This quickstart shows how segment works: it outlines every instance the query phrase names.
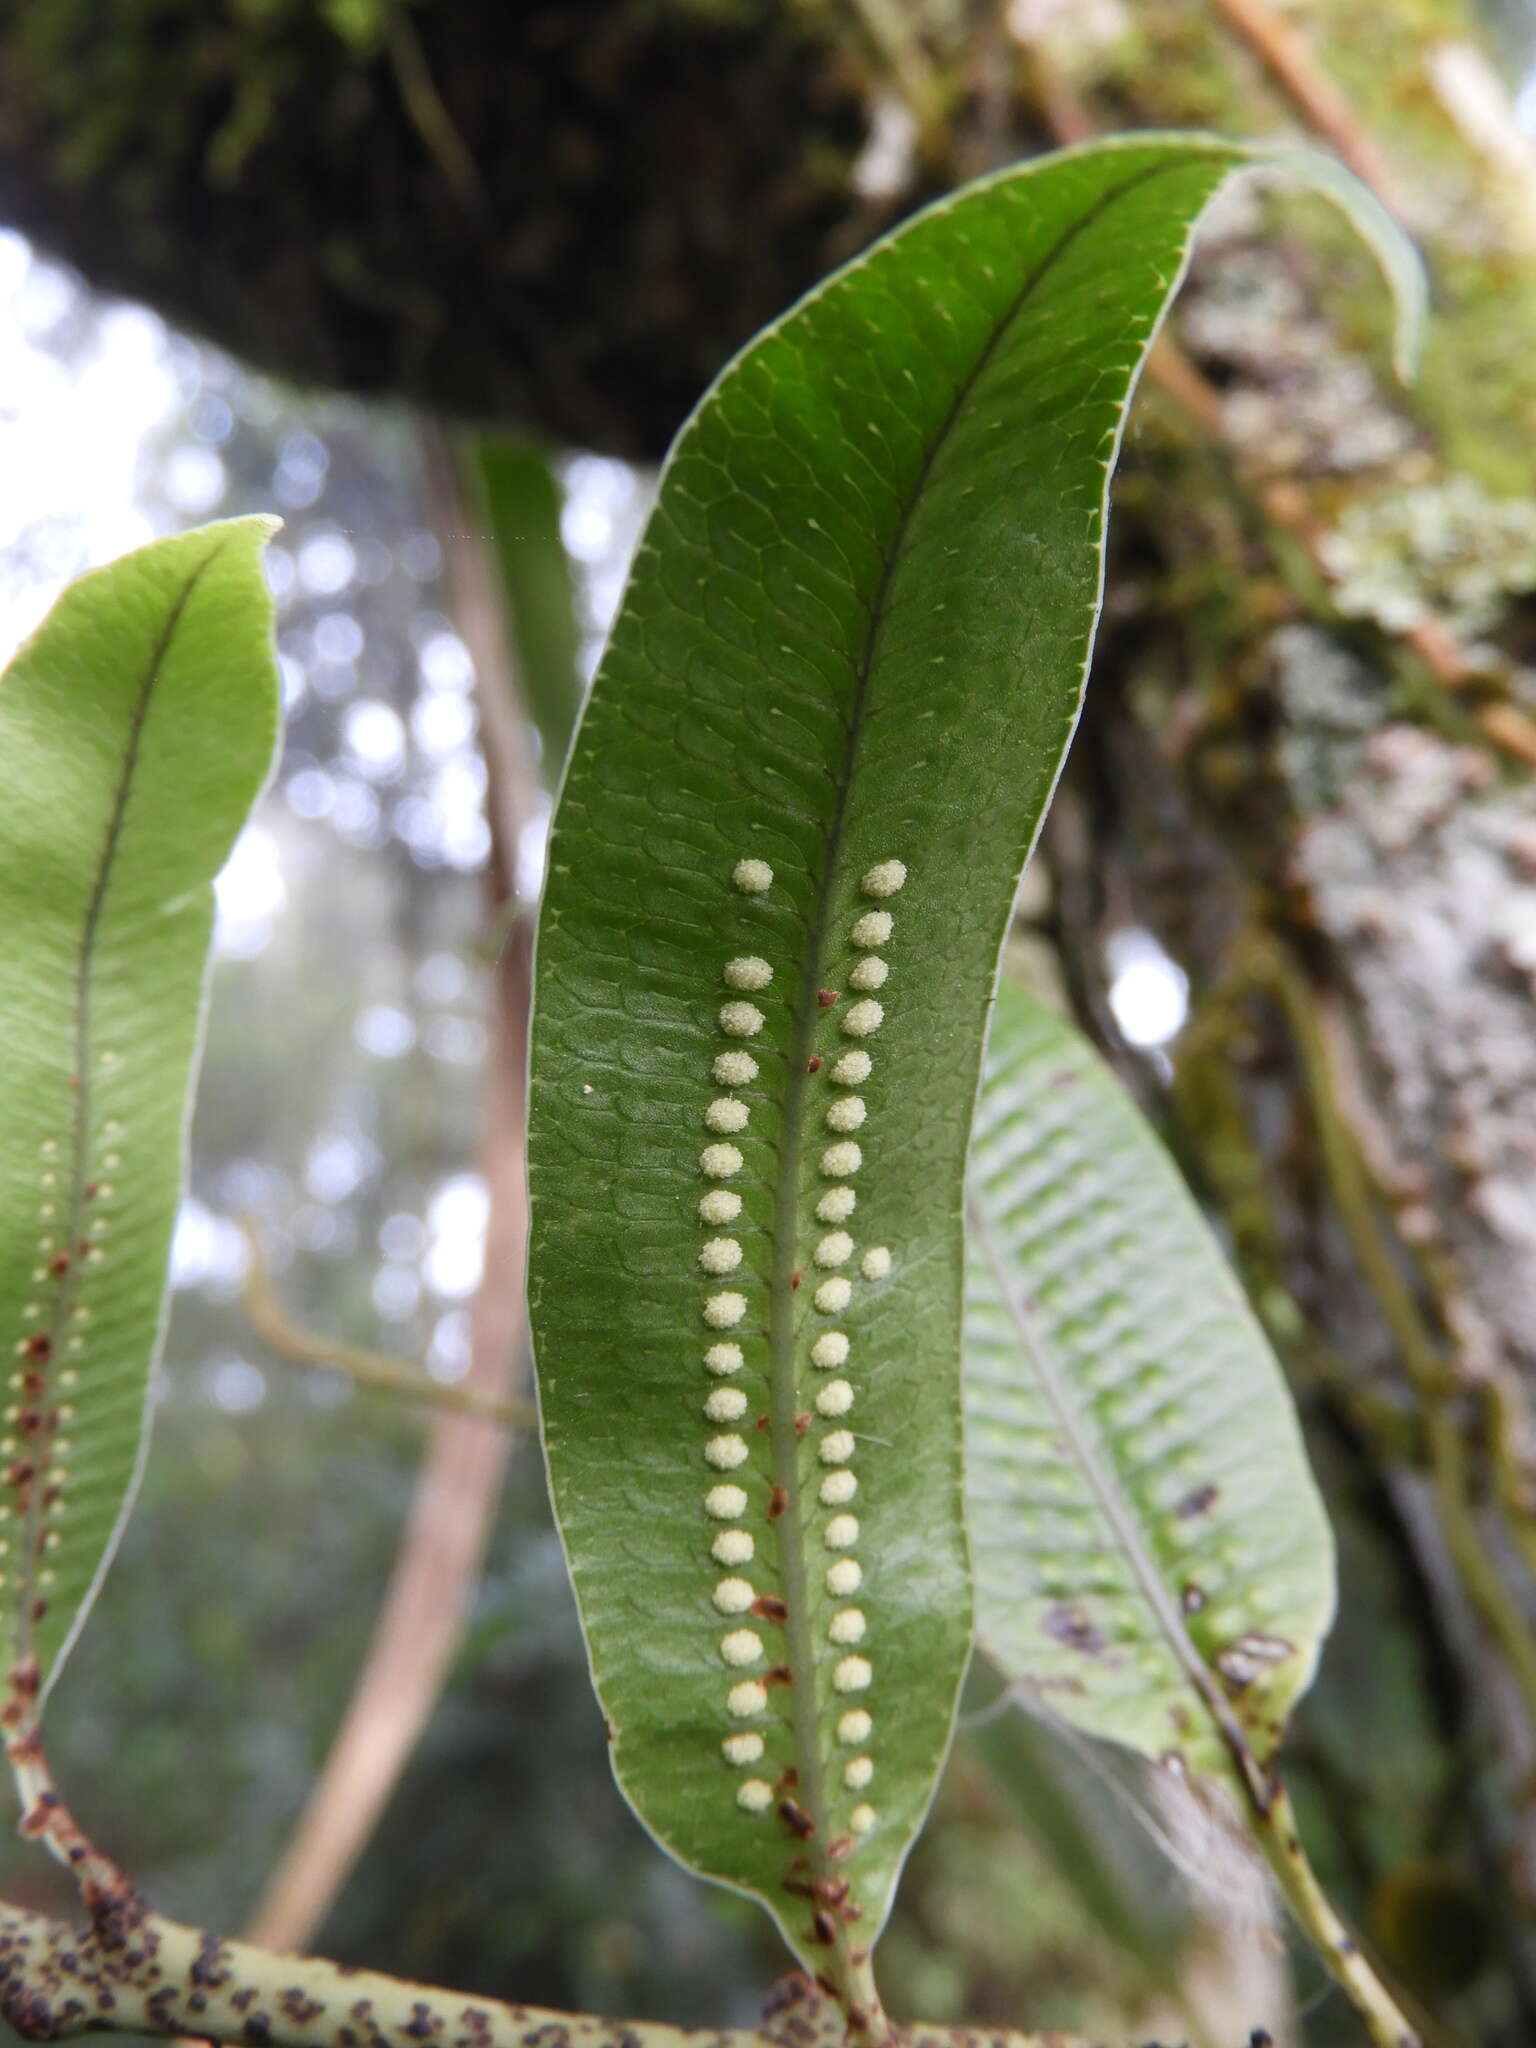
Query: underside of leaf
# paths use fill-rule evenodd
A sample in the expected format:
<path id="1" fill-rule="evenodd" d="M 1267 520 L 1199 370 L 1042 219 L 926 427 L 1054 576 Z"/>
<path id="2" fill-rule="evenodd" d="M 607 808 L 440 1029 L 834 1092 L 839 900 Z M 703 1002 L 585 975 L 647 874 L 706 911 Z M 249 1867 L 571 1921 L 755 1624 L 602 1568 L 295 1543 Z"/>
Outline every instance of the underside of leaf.
<path id="1" fill-rule="evenodd" d="M 50 1681 L 108 1562 L 142 1459 L 148 1377 L 159 1339 L 169 1244 L 183 1177 L 187 1107 L 199 1036 L 213 905 L 211 884 L 269 768 L 276 731 L 277 693 L 260 551 L 275 522 L 244 519 L 158 544 L 89 575 L 70 588 L 0 680 L 0 924 L 7 942 L 0 997 L 6 1078 L 0 1092 L 0 1330 L 11 1359 L 0 1471 L 0 1608 L 6 1664 L 22 1694 Z"/>
<path id="2" fill-rule="evenodd" d="M 556 822 L 539 942 L 530 1146 L 533 1229 L 530 1294 L 551 1480 L 622 1786 L 657 1838 L 699 1870 L 761 1896 L 803 1958 L 853 1998 L 944 1754 L 970 1637 L 959 1377 L 964 1159 L 986 1017 L 1012 897 L 1075 723 L 1098 602 L 1106 489 L 1131 383 L 1180 272 L 1193 222 L 1236 158 L 1224 145 L 1161 138 L 1034 163 L 937 207 L 822 288 L 733 364 L 678 441 L 580 730 Z"/>
<path id="3" fill-rule="evenodd" d="M 1007 1677 L 1054 1714 L 1172 1765 L 1231 1778 L 1244 1750 L 1262 1764 L 1276 1747 L 1290 1706 L 1309 1681 L 1334 1608 L 1333 1540 L 1277 1360 L 1174 1166 L 1121 1085 L 1077 1032 L 1007 984 L 1000 992 L 987 1057 L 970 1173 L 966 1345 L 967 1450 L 980 1639 Z"/>

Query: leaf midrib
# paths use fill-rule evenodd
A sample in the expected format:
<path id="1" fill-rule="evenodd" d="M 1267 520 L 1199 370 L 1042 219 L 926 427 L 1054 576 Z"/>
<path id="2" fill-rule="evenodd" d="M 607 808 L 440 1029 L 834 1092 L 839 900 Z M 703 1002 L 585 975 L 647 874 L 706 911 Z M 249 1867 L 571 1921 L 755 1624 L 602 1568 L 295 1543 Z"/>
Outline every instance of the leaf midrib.
<path id="1" fill-rule="evenodd" d="M 64 1241 L 71 1251 L 71 1263 L 61 1281 L 47 1329 L 53 1349 L 47 1362 L 50 1381 L 64 1363 L 64 1337 L 83 1284 L 84 1265 L 78 1250 L 85 1231 L 92 1092 L 89 1052 L 92 1038 L 92 987 L 97 947 L 141 755 L 145 727 L 169 650 L 198 582 L 227 544 L 218 541 L 188 575 L 158 632 L 135 693 L 121 765 L 81 926 L 75 961 L 72 1048 L 74 1078 L 68 1164 L 68 1227 Z M 33 1483 L 21 1538 L 15 1613 L 18 1660 L 34 1653 L 37 1636 L 34 1608 L 42 1550 L 42 1484 Z"/>
<path id="2" fill-rule="evenodd" d="M 979 381 L 1040 286 L 1073 243 L 1127 194 L 1186 164 L 1185 158 L 1145 166 L 1102 197 L 1066 230 L 1031 272 L 960 383 L 926 451 L 898 517 L 873 599 L 846 726 L 843 760 L 809 938 L 801 997 L 788 1063 L 774 1213 L 774 1259 L 769 1294 L 769 1334 L 772 1472 L 787 1501 L 777 1529 L 780 1583 L 786 1590 L 792 1726 L 802 1802 L 817 1824 L 813 1860 L 825 1866 L 827 1813 L 815 1674 L 819 1663 L 810 1625 L 810 1585 L 798 1473 L 796 1337 L 793 1312 L 800 1229 L 799 1206 L 806 1133 L 805 1101 L 821 985 L 846 838 L 848 812 L 865 725 L 868 693 L 877 662 L 894 580 L 904 559 L 911 523 L 938 460 Z M 840 1930 L 838 1949 L 847 1949 L 848 1936 Z"/>

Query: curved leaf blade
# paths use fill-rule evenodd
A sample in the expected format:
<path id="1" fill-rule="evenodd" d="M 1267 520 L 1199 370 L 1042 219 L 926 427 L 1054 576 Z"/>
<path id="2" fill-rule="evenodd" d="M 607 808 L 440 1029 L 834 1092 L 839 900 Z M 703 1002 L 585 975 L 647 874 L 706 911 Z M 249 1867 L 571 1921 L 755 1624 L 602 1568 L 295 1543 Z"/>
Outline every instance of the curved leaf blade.
<path id="1" fill-rule="evenodd" d="M 1105 491 L 1131 382 L 1181 270 L 1193 223 L 1240 153 L 1214 141 L 1155 138 L 1033 162 L 932 209 L 811 296 L 728 369 L 679 439 L 581 726 L 557 817 L 539 939 L 530 1133 L 531 1305 L 550 1476 L 622 1787 L 653 1834 L 693 1867 L 763 1899 L 804 1959 L 857 1998 L 869 1991 L 865 1962 L 946 1747 L 970 1636 L 958 1377 L 964 1159 L 985 1018 L 1011 899 L 1074 726 L 1099 597 Z M 815 1307 L 830 1187 L 854 1190 L 851 1303 L 835 1316 Z M 746 1040 L 721 1027 L 727 961 L 760 958 L 773 972 Z M 848 1337 L 852 1414 L 830 1427 L 815 1405 L 829 1378 L 810 1348 L 828 1331 Z M 854 1095 L 866 1113 L 856 1174 L 826 1169 L 827 1112 Z M 846 1535 L 862 1571 L 857 1596 L 827 1587 Z M 760 1616 L 722 1617 L 725 1577 L 745 1578 Z M 714 1485 L 741 1486 L 742 1518 L 713 1522 L 705 1498 Z M 740 1343 L 741 1369 L 713 1382 L 704 1360 L 711 1342 Z M 907 869 L 894 899 L 868 895 L 862 878 L 892 861 Z M 728 1278 L 700 1271 L 712 1234 L 742 1253 Z M 895 915 L 888 945 L 859 946 L 860 918 L 883 908 Z M 851 1047 L 874 1055 L 868 1081 L 840 1085 L 836 1060 Z M 717 1294 L 740 1295 L 741 1323 L 712 1332 L 705 1315 Z M 713 1099 L 736 1098 L 745 1127 L 705 1128 Z M 849 1037 L 854 999 L 881 1005 L 877 1033 Z M 741 1162 L 715 1181 L 700 1156 L 718 1138 Z M 868 1248 L 892 1253 L 891 1276 L 866 1281 L 858 1262 Z M 848 1427 L 853 1459 L 828 1468 L 824 1440 Z M 761 862 L 768 889 L 732 885 L 740 862 Z M 817 1908 L 846 1884 L 855 1922 Z"/>
<path id="2" fill-rule="evenodd" d="M 563 491 L 545 447 L 524 437 L 486 433 L 473 436 L 463 445 L 463 456 L 495 558 L 507 632 L 521 695 L 540 742 L 540 759 L 545 781 L 554 784 L 565 759 L 582 700 L 581 637 L 572 565 L 562 534 Z"/>
<path id="3" fill-rule="evenodd" d="M 6 1544 L 0 1602 L 7 1669 L 36 1658 L 41 1682 L 51 1683 L 110 1560 L 143 1460 L 148 1377 L 159 1346 L 170 1240 L 182 1184 L 189 1094 L 198 1052 L 213 906 L 212 882 L 270 768 L 277 729 L 278 692 L 260 550 L 278 522 L 245 518 L 153 544 L 72 584 L 0 679 L 0 924 L 7 935 L 0 1004 L 7 1081 L 0 1091 L 0 1327 L 11 1355 L 10 1420 L 0 1474 L 0 1533 Z"/>
<path id="4" fill-rule="evenodd" d="M 970 1172 L 966 1325 L 967 1463 L 979 1638 L 1005 1675 L 1053 1713 L 1146 1755 L 1231 1779 L 1239 1749 L 1262 1764 L 1277 1746 L 1289 1708 L 1309 1683 L 1334 1606 L 1334 1545 L 1279 1364 L 1177 1169 L 1119 1082 L 1077 1031 L 1007 984 L 1000 990 L 985 1066 Z"/>

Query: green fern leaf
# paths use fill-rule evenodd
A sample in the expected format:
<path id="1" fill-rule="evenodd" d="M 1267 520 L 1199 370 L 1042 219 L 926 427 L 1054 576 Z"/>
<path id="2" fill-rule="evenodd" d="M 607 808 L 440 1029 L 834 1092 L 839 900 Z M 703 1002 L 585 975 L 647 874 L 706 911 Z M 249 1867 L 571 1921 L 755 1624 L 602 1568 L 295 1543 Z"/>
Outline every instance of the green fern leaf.
<path id="1" fill-rule="evenodd" d="M 1107 486 L 1133 381 L 1177 283 L 1201 208 L 1247 152 L 1217 141 L 1153 135 L 1042 159 L 974 186 L 908 223 L 766 331 L 725 373 L 678 438 L 579 732 L 556 819 L 539 939 L 532 1064 L 530 1297 L 549 1472 L 621 1787 L 659 1840 L 694 1868 L 764 1901 L 801 1957 L 861 2012 L 874 1998 L 867 1960 L 945 1752 L 971 1637 L 959 1378 L 964 1161 L 986 1019 L 1009 908 L 1077 717 L 1100 594 Z"/>
<path id="2" fill-rule="evenodd" d="M 1291 1705 L 1308 1683 L 1334 1610 L 1333 1538 L 1277 1360 L 1178 1172 L 1123 1087 L 1077 1032 L 1005 983 L 994 1015 L 970 1167 L 966 1328 L 967 1458 L 979 1641 L 1004 1674 L 1042 1708 L 1172 1766 L 1231 1779 L 1273 1753 Z"/>
<path id="3" fill-rule="evenodd" d="M 277 730 L 278 693 L 260 551 L 277 522 L 248 518 L 156 543 L 74 583 L 0 679 L 0 927 L 6 935 L 0 1006 L 6 1080 L 0 1091 L 0 1337 L 9 1352 L 6 1430 L 0 1449 L 0 1613 L 6 1665 L 50 1683 L 107 1566 L 143 1460 L 147 1387 L 161 1332 L 169 1246 L 182 1184 L 190 1086 L 198 1054 L 215 877 L 269 769 Z"/>

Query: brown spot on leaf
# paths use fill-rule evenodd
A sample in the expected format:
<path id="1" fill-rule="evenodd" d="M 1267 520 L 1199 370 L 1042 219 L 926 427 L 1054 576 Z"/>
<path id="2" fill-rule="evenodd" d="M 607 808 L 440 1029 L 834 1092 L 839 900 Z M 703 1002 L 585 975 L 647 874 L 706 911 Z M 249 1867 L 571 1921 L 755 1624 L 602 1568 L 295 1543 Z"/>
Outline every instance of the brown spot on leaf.
<path id="1" fill-rule="evenodd" d="M 807 1060 L 807 1071 L 813 1074 L 821 1070 L 823 1063 L 821 1054 L 812 1053 Z"/>
<path id="2" fill-rule="evenodd" d="M 791 1798 L 786 1798 L 780 1802 L 778 1810 L 781 1818 L 797 1837 L 805 1840 L 815 1833 L 815 1821 L 797 1801 Z"/>
<path id="3" fill-rule="evenodd" d="M 787 1621 L 789 1610 L 787 1604 L 781 1597 L 774 1595 L 761 1595 L 754 1601 L 750 1610 L 752 1614 L 762 1619 L 781 1623 Z"/>
<path id="4" fill-rule="evenodd" d="M 822 1008 L 828 1008 L 834 1005 L 840 998 L 840 991 L 823 988 L 818 990 L 817 999 L 818 1006 Z"/>
<path id="5" fill-rule="evenodd" d="M 1097 1656 L 1106 1648 L 1106 1637 L 1077 1604 L 1058 1603 L 1047 1611 L 1042 1625 L 1046 1634 L 1059 1643 L 1084 1655 Z"/>
<path id="6" fill-rule="evenodd" d="M 1282 1662 L 1292 1654 L 1294 1646 L 1286 1640 L 1251 1630 L 1222 1649 L 1214 1659 L 1215 1668 L 1230 1690 L 1241 1693 L 1267 1669 Z"/>
<path id="7" fill-rule="evenodd" d="M 1216 1484 L 1207 1482 L 1189 1492 L 1177 1504 L 1175 1512 L 1182 1519 L 1190 1519 L 1208 1512 L 1218 1499 L 1220 1489 Z"/>

